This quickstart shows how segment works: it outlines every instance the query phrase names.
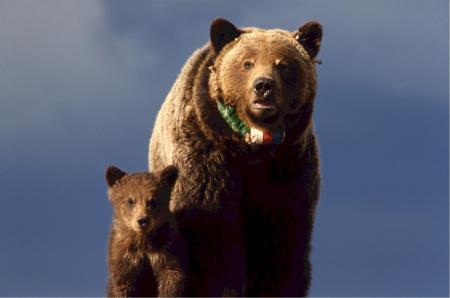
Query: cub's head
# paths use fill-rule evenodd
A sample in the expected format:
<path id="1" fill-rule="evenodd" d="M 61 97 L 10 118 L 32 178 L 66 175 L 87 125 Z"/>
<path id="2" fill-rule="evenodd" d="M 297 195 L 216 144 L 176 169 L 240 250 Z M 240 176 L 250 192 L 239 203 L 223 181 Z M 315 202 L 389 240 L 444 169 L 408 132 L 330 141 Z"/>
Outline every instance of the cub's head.
<path id="1" fill-rule="evenodd" d="M 216 55 L 214 60 L 214 64 L 211 68 L 210 87 L 213 97 L 235 108 L 239 117 L 251 126 L 264 130 L 286 129 L 293 126 L 302 117 L 310 117 L 316 89 L 316 81 L 315 58 L 319 51 L 322 35 L 322 26 L 316 22 L 308 22 L 294 32 L 290 32 L 278 29 L 266 30 L 255 28 L 247 28 L 239 29 L 227 20 L 217 18 L 212 24 L 210 30 L 211 45 Z"/>
<path id="2" fill-rule="evenodd" d="M 109 166 L 106 171 L 105 176 L 108 187 L 108 195 L 113 207 L 116 219 L 132 230 L 139 233 L 144 233 L 153 230 L 165 222 L 170 214 L 169 205 L 171 190 L 177 178 L 178 172 L 175 167 L 169 166 L 162 170 L 157 172 L 153 172 L 135 173 L 129 174 L 114 166 Z"/>

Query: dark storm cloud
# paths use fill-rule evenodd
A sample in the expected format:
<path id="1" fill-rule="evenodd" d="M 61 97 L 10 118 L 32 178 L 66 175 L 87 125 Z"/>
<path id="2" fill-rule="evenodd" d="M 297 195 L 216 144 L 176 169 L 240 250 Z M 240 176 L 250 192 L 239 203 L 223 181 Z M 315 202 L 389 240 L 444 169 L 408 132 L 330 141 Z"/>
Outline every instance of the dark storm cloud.
<path id="1" fill-rule="evenodd" d="M 17 295 L 102 296 L 106 277 L 106 240 L 111 211 L 106 198 L 103 171 L 107 164 L 116 163 L 129 171 L 146 169 L 147 142 L 158 109 L 181 67 L 193 51 L 208 40 L 210 21 L 217 17 L 225 17 L 239 26 L 277 27 L 294 30 L 311 18 L 322 22 L 325 32 L 320 57 L 325 63 L 318 67 L 319 83 L 315 117 L 321 147 L 322 169 L 324 180 L 315 233 L 313 259 L 315 265 L 312 295 L 327 296 L 447 296 L 448 290 L 448 1 L 442 1 L 192 1 L 68 1 L 52 0 L 30 1 L 15 0 L 0 2 L 0 172 L 0 228 L 2 251 L 0 258 L 0 296 Z"/>

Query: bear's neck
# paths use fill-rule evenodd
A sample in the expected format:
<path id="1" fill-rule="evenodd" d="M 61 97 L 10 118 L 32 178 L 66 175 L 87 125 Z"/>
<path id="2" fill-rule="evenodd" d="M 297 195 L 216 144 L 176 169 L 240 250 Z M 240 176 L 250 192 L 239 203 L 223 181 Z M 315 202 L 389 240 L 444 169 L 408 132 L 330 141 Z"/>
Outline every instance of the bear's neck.
<path id="1" fill-rule="evenodd" d="M 268 130 L 262 130 L 251 126 L 247 124 L 244 120 L 240 119 L 234 108 L 221 102 L 222 101 L 217 101 L 218 110 L 221 116 L 232 130 L 245 140 L 249 144 L 261 145 L 266 144 L 281 144 L 284 140 L 285 132 L 281 130 L 270 131 Z"/>

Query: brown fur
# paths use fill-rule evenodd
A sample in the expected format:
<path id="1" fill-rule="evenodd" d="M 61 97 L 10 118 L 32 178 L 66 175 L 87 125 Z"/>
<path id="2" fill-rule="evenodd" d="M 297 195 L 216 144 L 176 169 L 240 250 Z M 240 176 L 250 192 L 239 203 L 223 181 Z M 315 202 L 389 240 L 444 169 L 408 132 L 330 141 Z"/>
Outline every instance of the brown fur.
<path id="1" fill-rule="evenodd" d="M 211 43 L 196 51 L 187 62 L 167 97 L 157 117 L 149 147 L 150 170 L 158 170 L 172 163 L 180 169 L 180 176 L 174 187 L 171 204 L 173 210 L 185 212 L 179 226 L 186 236 L 189 249 L 190 270 L 194 276 L 189 291 L 190 295 L 221 296 L 226 289 L 233 289 L 238 295 L 259 296 L 303 296 L 307 294 L 311 278 L 309 258 L 311 235 L 320 182 L 318 150 L 312 122 L 313 105 L 316 89 L 315 57 L 319 49 L 321 37 L 321 26 L 315 22 L 309 22 L 293 33 L 282 30 L 263 30 L 256 28 L 238 29 L 228 21 L 217 19 L 211 25 Z M 236 108 L 238 115 L 249 125 L 270 131 L 280 129 L 286 132 L 285 141 L 279 145 L 249 145 L 227 125 L 218 112 L 216 101 L 221 101 Z M 256 99 L 253 84 L 259 77 L 268 77 L 274 81 L 275 86 L 270 98 L 274 104 L 274 113 L 256 113 L 252 105 Z"/>
<path id="2" fill-rule="evenodd" d="M 109 248 L 109 277 L 107 293 L 109 297 L 152 296 L 169 297 L 183 295 L 184 288 L 186 281 L 186 249 L 184 241 L 177 229 L 177 223 L 174 215 L 169 211 L 169 202 L 171 189 L 175 181 L 177 173 L 175 167 L 168 167 L 161 171 L 153 173 L 140 173 L 128 174 L 115 167 L 109 167 L 106 172 L 106 178 L 109 188 L 109 195 L 114 211 L 114 217 L 111 229 Z"/>

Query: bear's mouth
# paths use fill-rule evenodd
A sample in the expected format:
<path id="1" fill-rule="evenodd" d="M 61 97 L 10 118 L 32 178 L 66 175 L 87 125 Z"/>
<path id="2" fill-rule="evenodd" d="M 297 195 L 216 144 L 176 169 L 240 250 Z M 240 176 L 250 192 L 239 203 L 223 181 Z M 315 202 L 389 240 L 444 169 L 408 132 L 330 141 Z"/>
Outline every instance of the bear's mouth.
<path id="1" fill-rule="evenodd" d="M 278 117 L 278 110 L 277 106 L 273 100 L 263 99 L 257 99 L 253 101 L 247 106 L 246 111 L 250 121 L 257 125 L 267 126 L 275 121 Z"/>
<path id="2" fill-rule="evenodd" d="M 264 99 L 257 99 L 252 102 L 252 109 L 255 111 L 259 111 L 268 112 L 273 111 L 273 113 L 276 109 L 276 107 L 272 100 Z"/>
<path id="3" fill-rule="evenodd" d="M 251 103 L 250 108 L 251 114 L 255 117 L 260 120 L 263 120 L 268 118 L 271 117 L 276 114 L 277 110 L 276 104 L 275 104 L 274 100 L 268 99 L 256 99 Z"/>

